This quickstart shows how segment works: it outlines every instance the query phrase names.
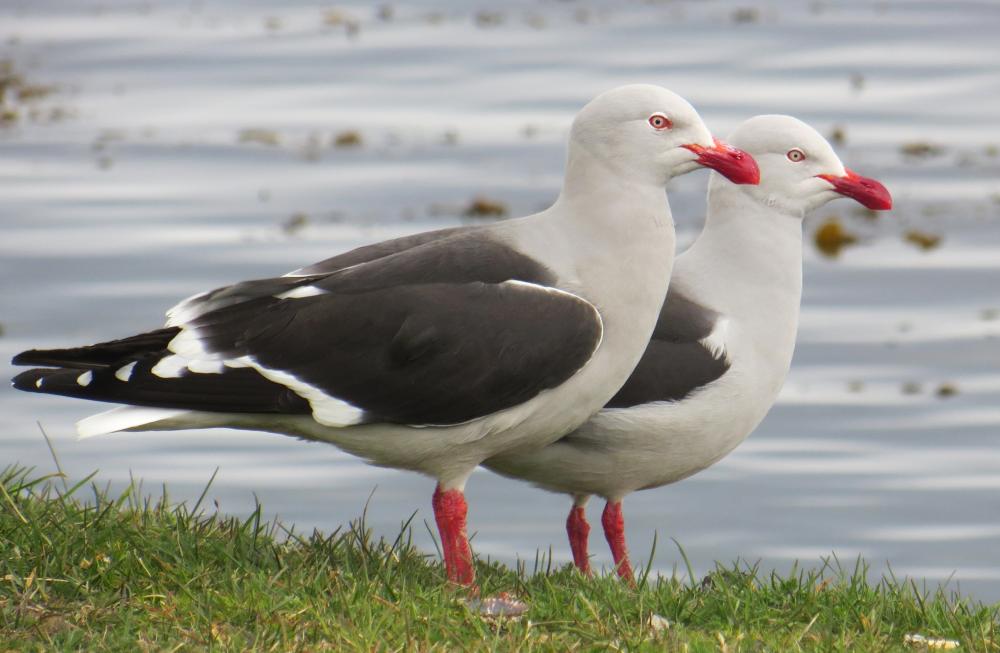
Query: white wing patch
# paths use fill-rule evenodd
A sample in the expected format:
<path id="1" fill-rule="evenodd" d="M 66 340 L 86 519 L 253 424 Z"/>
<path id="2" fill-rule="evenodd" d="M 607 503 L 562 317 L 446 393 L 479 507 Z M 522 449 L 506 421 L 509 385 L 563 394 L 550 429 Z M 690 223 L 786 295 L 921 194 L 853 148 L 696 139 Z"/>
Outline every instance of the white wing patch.
<path id="1" fill-rule="evenodd" d="M 93 375 L 92 371 L 87 371 L 77 377 L 77 383 L 81 386 L 87 387 L 91 383 L 93 379 Z"/>
<path id="2" fill-rule="evenodd" d="M 341 272 L 355 268 L 378 259 L 372 259 L 372 261 L 364 261 L 340 268 L 322 269 L 318 268 L 319 263 L 307 265 L 282 275 L 285 278 L 296 278 L 316 276 L 330 274 L 334 272 Z"/>
<path id="3" fill-rule="evenodd" d="M 196 317 L 200 314 L 194 304 L 200 299 L 207 295 L 212 291 L 206 291 L 191 296 L 183 300 L 168 310 L 166 314 L 167 318 L 166 327 L 180 327 Z"/>
<path id="4" fill-rule="evenodd" d="M 224 370 L 225 366 L 223 361 L 219 360 L 213 360 L 198 359 L 188 361 L 187 367 L 192 373 L 207 374 L 221 374 Z"/>
<path id="5" fill-rule="evenodd" d="M 300 286 L 273 296 L 275 298 L 280 300 L 291 299 L 295 299 L 312 297 L 328 293 L 324 290 L 315 286 L 305 285 L 307 286 Z"/>
<path id="6" fill-rule="evenodd" d="M 721 316 L 715 324 L 711 333 L 699 341 L 711 354 L 716 359 L 721 359 L 727 356 L 726 345 L 726 339 L 729 327 L 729 320 Z"/>
<path id="7" fill-rule="evenodd" d="M 168 350 L 189 360 L 208 359 L 212 359 L 213 355 L 208 352 L 204 347 L 199 336 L 197 329 L 185 325 L 181 325 L 181 330 L 167 345 Z"/>
<path id="8" fill-rule="evenodd" d="M 322 425 L 334 427 L 344 427 L 358 424 L 363 421 L 364 414 L 363 410 L 347 402 L 327 394 L 320 389 L 305 382 L 285 371 L 266 368 L 249 356 L 244 356 L 238 359 L 225 361 L 227 366 L 238 367 L 248 366 L 253 368 L 264 377 L 273 382 L 285 386 L 309 402 L 314 419 Z"/>
<path id="9" fill-rule="evenodd" d="M 161 378 L 179 378 L 183 370 L 187 369 L 187 360 L 179 355 L 174 354 L 166 357 L 158 361 L 151 371 L 155 375 Z"/>
<path id="10" fill-rule="evenodd" d="M 119 381 L 126 382 L 130 380 L 131 376 L 136 365 L 136 360 L 116 370 L 114 375 Z"/>
<path id="11" fill-rule="evenodd" d="M 205 374 L 219 374 L 224 370 L 225 363 L 219 356 L 211 353 L 206 350 L 201 340 L 197 329 L 189 326 L 182 326 L 181 331 L 167 344 L 167 349 L 186 360 L 186 366 L 191 372 Z"/>
<path id="12" fill-rule="evenodd" d="M 342 427 L 358 424 L 363 421 L 364 411 L 350 403 L 329 395 L 320 389 L 301 380 L 288 372 L 267 368 L 260 364 L 250 356 L 224 359 L 206 352 L 191 361 L 181 354 L 174 354 L 161 359 L 151 370 L 153 374 L 162 378 L 178 378 L 185 369 L 195 373 L 222 373 L 225 368 L 252 368 L 268 380 L 288 388 L 309 402 L 314 419 L 325 426 Z M 191 335 L 181 343 L 181 348 L 188 351 L 195 347 L 184 346 L 195 342 L 200 350 L 197 334 L 192 331 Z M 186 332 L 182 331 L 169 345 L 169 349 L 173 350 L 175 341 Z"/>

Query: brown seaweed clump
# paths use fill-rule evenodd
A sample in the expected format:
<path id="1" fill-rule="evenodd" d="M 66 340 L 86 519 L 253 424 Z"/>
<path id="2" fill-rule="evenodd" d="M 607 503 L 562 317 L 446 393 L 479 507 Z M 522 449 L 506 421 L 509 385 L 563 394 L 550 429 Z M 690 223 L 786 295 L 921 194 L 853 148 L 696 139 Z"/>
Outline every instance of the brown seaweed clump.
<path id="1" fill-rule="evenodd" d="M 942 236 L 928 233 L 913 229 L 906 232 L 903 237 L 905 241 L 916 246 L 922 250 L 927 251 L 936 248 L 941 244 Z"/>
<path id="2" fill-rule="evenodd" d="M 814 243 L 819 252 L 830 259 L 838 256 L 843 248 L 858 243 L 858 237 L 844 228 L 839 219 L 832 217 L 826 220 L 816 231 L 814 235 Z"/>
<path id="3" fill-rule="evenodd" d="M 310 222 L 308 215 L 302 212 L 296 212 L 282 222 L 281 227 L 282 230 L 286 235 L 291 236 L 296 234 L 307 226 Z"/>
<path id="4" fill-rule="evenodd" d="M 463 212 L 463 215 L 467 217 L 486 218 L 500 218 L 505 217 L 508 213 L 508 208 L 504 203 L 482 197 L 476 197 L 472 201 Z"/>
<path id="5" fill-rule="evenodd" d="M 64 118 L 67 113 L 65 109 L 56 108 L 44 113 L 37 105 L 57 90 L 56 87 L 29 82 L 23 75 L 16 70 L 14 62 L 10 60 L 0 60 L 0 127 L 11 126 L 20 121 L 25 115 L 35 122 L 44 121 L 53 122 Z"/>
<path id="6" fill-rule="evenodd" d="M 939 385 L 936 391 L 936 395 L 941 398 L 946 398 L 954 396 L 958 393 L 958 389 L 954 384 L 945 382 Z"/>
<path id="7" fill-rule="evenodd" d="M 915 159 L 922 158 L 926 158 L 943 155 L 946 149 L 939 145 L 921 141 L 915 141 L 902 144 L 900 148 L 901 153 L 906 157 Z"/>
<path id="8" fill-rule="evenodd" d="M 352 130 L 346 130 L 335 135 L 333 142 L 334 146 L 338 148 L 352 148 L 359 147 L 364 143 L 361 135 L 358 131 Z"/>
<path id="9" fill-rule="evenodd" d="M 268 129 L 258 128 L 248 128 L 240 131 L 238 135 L 238 141 L 241 143 L 253 143 L 271 147 L 275 147 L 280 145 L 280 136 L 276 131 Z"/>

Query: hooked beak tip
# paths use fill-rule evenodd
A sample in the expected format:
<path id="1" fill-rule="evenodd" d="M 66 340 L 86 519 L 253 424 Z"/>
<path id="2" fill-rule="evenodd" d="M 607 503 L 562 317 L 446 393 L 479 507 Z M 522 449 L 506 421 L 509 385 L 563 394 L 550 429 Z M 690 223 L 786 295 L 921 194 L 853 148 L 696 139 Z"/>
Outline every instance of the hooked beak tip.
<path id="1" fill-rule="evenodd" d="M 733 183 L 755 185 L 759 184 L 760 178 L 759 168 L 753 157 L 748 153 L 715 138 L 713 146 L 707 147 L 697 144 L 689 144 L 682 146 L 697 155 L 696 161 L 701 165 L 717 171 Z"/>
<path id="2" fill-rule="evenodd" d="M 874 179 L 862 176 L 849 169 L 845 169 L 845 175 L 836 175 L 822 174 L 818 176 L 832 185 L 835 192 L 855 200 L 867 208 L 873 210 L 888 210 L 892 208 L 892 197 L 887 188 L 881 183 Z"/>

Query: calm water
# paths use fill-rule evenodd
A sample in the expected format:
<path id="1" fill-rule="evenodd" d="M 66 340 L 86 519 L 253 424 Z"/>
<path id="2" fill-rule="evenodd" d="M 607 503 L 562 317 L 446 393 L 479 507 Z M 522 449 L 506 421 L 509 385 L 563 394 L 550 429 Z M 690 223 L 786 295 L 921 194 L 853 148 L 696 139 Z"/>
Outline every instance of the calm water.
<path id="1" fill-rule="evenodd" d="M 807 233 L 835 214 L 861 241 L 829 260 L 807 245 L 802 323 L 795 362 L 780 401 L 752 438 L 722 463 L 682 484 L 633 495 L 626 504 L 630 540 L 642 559 L 659 533 L 654 567 L 668 574 L 681 559 L 667 537 L 681 541 L 699 573 L 738 556 L 784 570 L 797 558 L 812 566 L 831 552 L 848 562 L 861 553 L 881 571 L 952 584 L 983 599 L 1000 600 L 1000 132 L 1000 4 L 965 2 L 635 2 L 392 3 L 382 14 L 362 3 L 340 2 L 336 11 L 300 2 L 64 2 L 13 0 L 0 5 L 0 53 L 29 83 L 55 86 L 55 92 L 19 106 L 20 118 L 0 130 L 0 377 L 13 374 L 6 361 L 23 348 L 80 344 L 158 326 L 164 310 L 182 296 L 242 278 L 277 274 L 364 243 L 462 221 L 457 216 L 475 195 L 502 201 L 517 216 L 551 202 L 560 182 L 564 139 L 573 113 L 595 93 L 632 80 L 664 84 L 688 97 L 718 134 L 756 113 L 790 112 L 829 134 L 838 126 L 846 138 L 839 149 L 846 164 L 889 185 L 898 206 L 890 215 L 868 222 L 846 200 L 830 205 L 806 224 Z M 218 466 L 212 497 L 229 513 L 249 512 L 255 492 L 270 513 L 303 529 L 330 529 L 359 515 L 369 494 L 368 522 L 390 535 L 415 509 L 428 520 L 431 480 L 366 466 L 328 446 L 263 435 L 221 431 L 119 435 L 77 443 L 72 425 L 96 406 L 15 392 L 0 386 L 0 464 L 19 462 L 48 472 L 53 465 L 35 422 L 41 420 L 73 478 L 99 468 L 99 478 L 120 485 L 133 473 L 153 489 L 166 482 L 176 498 L 193 498 Z M 570 560 L 562 525 L 568 503 L 563 499 L 479 471 L 468 485 L 477 553 L 511 561 L 551 547 L 557 562 Z M 696 173 L 675 181 L 669 192 L 683 243 L 698 233 L 706 174 Z M 903 239 L 909 229 L 944 237 L 939 247 L 924 251 Z M 360 147 L 332 148 L 334 136 L 357 130 Z M 596 531 L 592 544 L 601 565 L 610 560 Z M 906 147 L 932 146 L 927 156 L 905 155 Z"/>

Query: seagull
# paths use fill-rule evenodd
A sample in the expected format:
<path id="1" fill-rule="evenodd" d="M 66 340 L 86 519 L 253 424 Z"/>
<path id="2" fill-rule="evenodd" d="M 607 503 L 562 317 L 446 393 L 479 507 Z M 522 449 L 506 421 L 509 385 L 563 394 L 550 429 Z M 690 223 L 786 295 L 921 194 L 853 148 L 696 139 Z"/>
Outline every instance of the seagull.
<path id="1" fill-rule="evenodd" d="M 795 343 L 802 286 L 802 220 L 809 212 L 838 197 L 848 197 L 875 211 L 891 209 L 891 196 L 883 184 L 846 169 L 828 142 L 810 126 L 790 116 L 762 115 L 743 122 L 730 136 L 731 144 L 748 152 L 760 164 L 761 182 L 754 186 L 729 184 L 713 174 L 709 185 L 707 215 L 701 235 L 676 261 L 669 290 L 652 337 L 634 373 L 603 409 L 578 429 L 544 448 L 510 450 L 483 463 L 504 476 L 526 480 L 546 490 L 572 495 L 573 503 L 566 525 L 575 564 L 584 574 L 590 574 L 585 507 L 592 494 L 607 500 L 601 521 L 619 576 L 632 582 L 633 574 L 624 538 L 623 498 L 631 492 L 659 487 L 688 477 L 714 464 L 740 444 L 759 424 L 775 401 L 790 366 Z"/>
<path id="2" fill-rule="evenodd" d="M 679 95 L 653 85 L 628 85 L 602 94 L 581 109 L 571 126 L 564 184 L 555 204 L 538 214 L 488 225 L 439 230 L 366 246 L 278 277 L 245 281 L 190 297 L 169 310 L 165 327 L 126 338 L 78 348 L 28 351 L 15 356 L 13 364 L 43 366 L 20 373 L 12 383 L 21 390 L 125 404 L 77 423 L 81 437 L 114 432 L 224 427 L 272 432 L 335 445 L 374 464 L 419 472 L 438 480 L 432 502 L 449 581 L 474 589 L 475 575 L 467 536 L 464 485 L 480 462 L 515 446 L 544 446 L 579 426 L 614 395 L 632 372 L 650 337 L 668 286 L 675 244 L 674 227 L 664 188 L 670 178 L 706 166 L 737 183 L 756 183 L 760 177 L 753 158 L 713 138 L 695 109 Z"/>

